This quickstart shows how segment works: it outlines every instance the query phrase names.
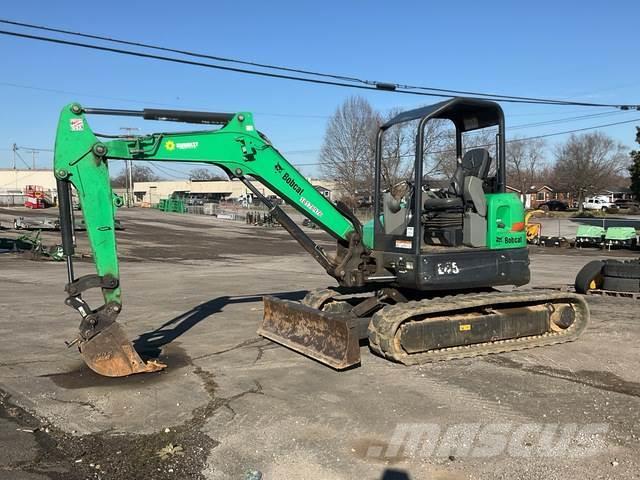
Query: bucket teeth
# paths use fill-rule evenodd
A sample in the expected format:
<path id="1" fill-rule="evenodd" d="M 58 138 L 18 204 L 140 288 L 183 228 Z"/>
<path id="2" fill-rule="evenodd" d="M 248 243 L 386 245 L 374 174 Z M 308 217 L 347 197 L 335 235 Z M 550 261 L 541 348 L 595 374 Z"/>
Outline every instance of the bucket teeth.
<path id="1" fill-rule="evenodd" d="M 338 370 L 345 369 L 360 363 L 360 356 L 359 339 L 356 326 L 351 317 L 320 311 L 300 303 L 264 296 L 264 315 L 262 324 L 258 330 L 258 334 Z"/>
<path id="2" fill-rule="evenodd" d="M 128 340 L 119 324 L 114 322 L 89 340 L 80 343 L 79 348 L 84 361 L 92 370 L 101 375 L 111 377 L 121 377 L 139 373 L 147 373 L 161 370 L 167 367 L 162 362 L 154 361 L 144 362 L 140 357 L 129 340 Z"/>

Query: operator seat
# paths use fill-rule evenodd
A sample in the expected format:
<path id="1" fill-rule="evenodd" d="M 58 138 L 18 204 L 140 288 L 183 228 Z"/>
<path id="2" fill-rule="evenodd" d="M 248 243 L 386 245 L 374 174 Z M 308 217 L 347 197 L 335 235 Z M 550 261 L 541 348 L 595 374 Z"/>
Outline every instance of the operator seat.
<path id="1" fill-rule="evenodd" d="M 423 201 L 423 220 L 425 224 L 425 243 L 452 246 L 458 246 L 462 244 L 475 247 L 486 246 L 486 203 L 483 186 L 488 176 L 491 163 L 491 158 L 488 151 L 482 147 L 467 151 L 459 163 L 447 190 L 435 195 L 432 191 Z"/>
<path id="2" fill-rule="evenodd" d="M 464 207 L 464 183 L 466 177 L 475 177 L 485 181 L 489 172 L 491 161 L 490 155 L 486 149 L 478 148 L 466 152 L 462 160 L 458 164 L 450 185 L 446 191 L 442 192 L 442 196 L 427 197 L 424 202 L 424 210 L 433 210 L 448 209 L 453 207 L 457 207 L 461 209 Z"/>

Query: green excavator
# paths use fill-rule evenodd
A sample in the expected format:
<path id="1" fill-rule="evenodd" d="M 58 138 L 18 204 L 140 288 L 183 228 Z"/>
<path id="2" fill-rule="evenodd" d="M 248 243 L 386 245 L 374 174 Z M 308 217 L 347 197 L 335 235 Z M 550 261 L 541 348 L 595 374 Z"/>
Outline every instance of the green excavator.
<path id="1" fill-rule="evenodd" d="M 117 376 L 160 370 L 164 365 L 140 358 L 116 320 L 122 308 L 114 219 L 122 200 L 111 190 L 108 160 L 196 162 L 218 166 L 231 178 L 240 180 L 292 236 L 335 280 L 339 286 L 311 291 L 300 303 L 264 296 L 264 317 L 257 333 L 338 370 L 359 365 L 361 344 L 367 342 L 372 352 L 399 363 L 414 364 L 517 350 L 575 340 L 589 321 L 589 308 L 580 296 L 563 292 L 523 291 L 507 287 L 527 285 L 530 278 L 523 205 L 515 194 L 506 193 L 505 126 L 503 111 L 497 103 L 475 99 L 457 98 L 404 112 L 380 126 L 377 136 L 373 192 L 374 219 L 363 225 L 343 203 L 330 201 L 313 187 L 255 127 L 251 112 L 225 113 L 147 109 L 141 111 L 88 108 L 73 103 L 62 109 L 57 131 L 54 172 L 57 180 L 63 248 L 67 263 L 66 303 L 82 316 L 77 337 L 68 344 L 76 344 L 88 366 L 100 375 Z M 433 121 L 449 121 L 455 129 L 457 165 L 448 187 L 435 188 L 422 176 L 426 126 Z M 109 136 L 93 133 L 87 121 L 86 115 L 138 116 L 145 119 L 217 125 L 218 129 L 141 135 Z M 384 135 L 393 127 L 408 122 L 416 126 L 415 159 L 410 178 L 385 189 L 382 175 Z M 97 273 L 75 278 L 73 266 L 74 240 L 71 184 L 75 187 L 82 211 Z M 318 245 L 278 206 L 253 185 L 259 181 L 304 216 L 335 238 L 338 247 L 331 255 Z M 486 148 L 463 148 L 464 133 L 495 126 L 495 160 Z M 94 287 L 101 289 L 105 304 L 93 309 L 81 295 Z"/>

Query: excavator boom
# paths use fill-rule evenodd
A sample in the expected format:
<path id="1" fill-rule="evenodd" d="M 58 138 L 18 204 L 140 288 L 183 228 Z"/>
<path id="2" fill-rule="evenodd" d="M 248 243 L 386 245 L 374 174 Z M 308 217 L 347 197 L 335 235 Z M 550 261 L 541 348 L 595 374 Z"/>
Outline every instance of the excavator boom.
<path id="1" fill-rule="evenodd" d="M 287 231 L 335 278 L 344 277 L 343 261 L 329 256 L 317 245 L 278 207 L 253 186 L 250 180 L 258 180 L 299 212 L 332 235 L 345 249 L 359 237 L 360 225 L 345 209 L 341 210 L 322 195 L 293 167 L 254 125 L 251 113 L 217 113 L 146 109 L 140 111 L 85 108 L 78 104 L 70 104 L 63 108 L 58 125 L 55 149 L 54 172 L 57 180 L 63 245 L 68 267 L 67 303 L 81 314 L 82 319 L 78 336 L 71 344 L 77 344 L 86 363 L 98 373 L 111 377 L 158 370 L 163 365 L 144 362 L 135 351 L 116 320 L 122 308 L 114 219 L 116 210 L 123 202 L 111 189 L 108 160 L 195 162 L 219 166 L 232 178 L 237 178 L 270 208 L 272 214 Z M 219 125 L 219 129 L 211 130 L 101 138 L 90 129 L 86 114 L 139 116 L 145 119 Z M 70 184 L 75 188 L 83 213 L 97 274 L 75 278 L 72 259 L 74 251 L 73 215 Z M 81 296 L 88 288 L 101 288 L 105 304 L 95 309 L 91 308 Z M 273 314 L 272 319 L 277 325 L 288 321 Z M 317 320 L 310 314 L 305 317 L 312 323 Z"/>

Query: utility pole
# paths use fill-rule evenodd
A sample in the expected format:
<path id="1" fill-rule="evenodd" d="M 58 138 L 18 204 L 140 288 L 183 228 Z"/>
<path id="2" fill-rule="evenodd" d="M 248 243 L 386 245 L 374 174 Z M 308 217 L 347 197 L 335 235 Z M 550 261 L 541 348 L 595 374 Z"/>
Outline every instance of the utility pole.
<path id="1" fill-rule="evenodd" d="M 17 148 L 17 144 L 15 143 L 14 142 L 12 146 L 13 158 L 13 170 L 16 170 L 16 160 Z"/>
<path id="2" fill-rule="evenodd" d="M 129 177 L 130 193 L 128 197 L 127 202 L 128 207 L 132 207 L 133 205 L 134 188 L 133 177 L 133 165 L 131 160 L 128 161 L 129 165 L 129 170 L 128 168 Z"/>
<path id="3" fill-rule="evenodd" d="M 35 170 L 36 168 L 36 160 L 38 152 L 38 151 L 39 150 L 31 148 L 33 149 L 26 149 L 27 152 L 32 154 L 32 170 Z"/>
<path id="4" fill-rule="evenodd" d="M 125 175 L 126 197 L 126 204 L 128 208 L 133 207 L 133 193 L 134 189 L 133 180 L 132 164 L 131 160 L 125 160 Z M 134 132 L 139 131 L 139 128 L 133 127 L 120 127 L 120 130 L 124 131 L 126 135 L 125 136 L 130 138 L 134 137 Z"/>

